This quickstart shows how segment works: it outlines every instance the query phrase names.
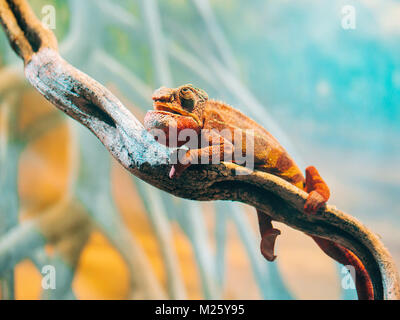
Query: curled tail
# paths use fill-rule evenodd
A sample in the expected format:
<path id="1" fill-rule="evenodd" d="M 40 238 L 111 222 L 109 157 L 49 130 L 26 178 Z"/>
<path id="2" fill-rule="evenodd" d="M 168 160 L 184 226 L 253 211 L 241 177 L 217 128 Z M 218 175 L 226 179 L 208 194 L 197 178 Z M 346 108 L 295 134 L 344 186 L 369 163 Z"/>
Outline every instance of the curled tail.
<path id="1" fill-rule="evenodd" d="M 355 274 L 353 280 L 356 286 L 357 294 L 359 300 L 373 300 L 374 298 L 373 286 L 370 278 L 368 273 L 366 269 L 359 258 L 353 253 L 349 250 L 340 245 L 333 242 L 332 241 L 314 236 L 311 236 L 313 239 L 322 250 L 326 254 L 333 259 L 345 266 L 351 266 L 355 269 Z"/>
<path id="2" fill-rule="evenodd" d="M 316 242 L 323 252 L 336 261 L 346 266 L 353 266 L 355 273 L 353 280 L 356 286 L 357 294 L 359 300 L 374 300 L 374 295 L 372 282 L 366 269 L 360 259 L 354 253 L 342 246 L 330 240 L 310 235 L 312 239 Z M 293 184 L 309 193 L 309 195 L 304 207 L 304 211 L 309 214 L 314 214 L 329 200 L 330 192 L 328 187 L 315 168 L 311 166 L 306 169 L 306 180 L 301 174 L 298 168 L 291 162 L 286 165 L 284 172 L 281 172 L 279 176 L 287 180 Z M 276 237 L 280 234 L 279 230 L 273 228 L 271 220 L 267 213 L 257 209 L 260 231 L 262 239 L 260 245 L 262 254 L 267 260 L 272 261 L 277 257 L 274 254 L 274 249 Z"/>
<path id="3" fill-rule="evenodd" d="M 315 236 L 311 236 L 324 253 L 333 259 L 345 266 L 353 266 L 355 273 L 353 280 L 356 286 L 357 293 L 359 300 L 373 300 L 374 298 L 373 288 L 371 280 L 366 269 L 359 258 L 354 253 L 340 245 L 332 241 Z M 305 205 L 305 211 L 309 213 L 314 213 L 329 199 L 330 193 L 327 185 L 318 173 L 317 169 L 311 166 L 306 169 L 305 191 L 310 193 Z"/>

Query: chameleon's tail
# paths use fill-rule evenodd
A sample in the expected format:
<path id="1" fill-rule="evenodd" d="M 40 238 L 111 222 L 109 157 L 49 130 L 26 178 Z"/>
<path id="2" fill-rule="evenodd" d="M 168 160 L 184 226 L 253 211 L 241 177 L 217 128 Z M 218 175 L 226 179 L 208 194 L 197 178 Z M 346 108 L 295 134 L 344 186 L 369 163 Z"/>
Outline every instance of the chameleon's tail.
<path id="1" fill-rule="evenodd" d="M 357 256 L 347 249 L 342 246 L 331 241 L 326 239 L 320 238 L 315 236 L 311 236 L 320 248 L 329 256 L 338 262 L 346 266 L 353 266 L 355 271 L 355 279 L 353 279 L 355 284 L 359 300 L 373 300 L 374 296 L 372 283 L 367 271 L 361 261 Z"/>
<path id="2" fill-rule="evenodd" d="M 372 283 L 367 271 L 359 258 L 352 252 L 340 245 L 332 241 L 315 236 L 311 236 L 321 249 L 329 256 L 338 262 L 346 266 L 353 266 L 355 271 L 355 279 L 353 279 L 356 287 L 359 300 L 373 300 L 374 298 Z M 305 191 L 309 193 L 309 195 L 305 205 L 305 211 L 308 212 L 315 213 L 321 205 L 329 199 L 330 193 L 328 186 L 322 178 L 316 168 L 311 166 L 306 169 L 306 174 Z"/>
<path id="3" fill-rule="evenodd" d="M 346 266 L 353 266 L 355 273 L 355 278 L 353 278 L 356 288 L 359 300 L 374 300 L 374 295 L 372 282 L 361 260 L 353 253 L 342 246 L 332 241 L 318 237 L 310 235 L 317 244 L 329 257 Z M 328 187 L 315 168 L 311 166 L 306 169 L 306 178 L 305 180 L 296 166 L 292 166 L 282 174 L 280 176 L 293 184 L 309 193 L 309 195 L 305 205 L 304 210 L 310 214 L 315 214 L 318 210 L 329 198 L 330 192 Z M 272 261 L 275 259 L 274 248 L 276 237 L 280 234 L 279 230 L 273 228 L 270 218 L 267 213 L 257 210 L 261 235 L 262 239 L 261 244 L 261 251 L 263 255 L 267 260 Z"/>

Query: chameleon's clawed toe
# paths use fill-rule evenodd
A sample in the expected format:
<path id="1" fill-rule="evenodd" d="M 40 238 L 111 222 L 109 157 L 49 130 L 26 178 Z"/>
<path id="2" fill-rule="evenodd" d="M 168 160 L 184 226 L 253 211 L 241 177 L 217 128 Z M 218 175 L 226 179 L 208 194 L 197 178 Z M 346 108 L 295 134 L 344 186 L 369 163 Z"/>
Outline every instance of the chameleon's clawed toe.
<path id="1" fill-rule="evenodd" d="M 179 178 L 182 173 L 190 166 L 190 162 L 189 164 L 185 164 L 177 163 L 179 164 L 172 165 L 171 169 L 169 173 L 169 177 L 170 179 Z"/>
<path id="2" fill-rule="evenodd" d="M 177 176 L 176 171 L 176 169 L 174 165 L 171 167 L 171 169 L 169 173 L 169 178 L 172 179 L 176 177 Z"/>
<path id="3" fill-rule="evenodd" d="M 262 236 L 260 247 L 261 252 L 265 259 L 269 261 L 274 261 L 276 258 L 275 254 L 274 256 L 274 251 L 275 243 L 277 236 L 281 234 L 280 230 L 273 228 L 266 230 Z"/>

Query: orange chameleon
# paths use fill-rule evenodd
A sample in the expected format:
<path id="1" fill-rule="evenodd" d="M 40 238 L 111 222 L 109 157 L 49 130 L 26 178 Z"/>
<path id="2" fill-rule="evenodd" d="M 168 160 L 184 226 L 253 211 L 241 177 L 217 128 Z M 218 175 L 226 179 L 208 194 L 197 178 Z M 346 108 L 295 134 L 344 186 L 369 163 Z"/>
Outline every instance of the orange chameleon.
<path id="1" fill-rule="evenodd" d="M 214 155 L 223 160 L 223 155 L 230 152 L 235 163 L 234 152 L 234 131 L 239 131 L 243 138 L 248 134 L 245 130 L 252 129 L 252 136 L 254 143 L 254 169 L 270 173 L 282 178 L 303 190 L 309 193 L 304 209 L 306 214 L 314 214 L 329 200 L 330 192 L 328 187 L 315 168 L 311 166 L 307 168 L 305 178 L 300 170 L 285 150 L 271 134 L 253 120 L 232 107 L 222 102 L 208 99 L 208 95 L 202 90 L 189 85 L 184 85 L 174 89 L 162 87 L 155 91 L 152 97 L 154 109 L 146 114 L 144 124 L 146 129 L 151 132 L 155 129 L 162 130 L 166 135 L 165 145 L 173 144 L 168 135 L 172 127 L 178 133 L 185 129 L 192 129 L 198 136 L 210 143 L 201 149 L 200 145 L 187 151 L 183 160 L 172 166 L 169 176 L 176 179 L 192 162 L 196 163 L 206 153 L 211 161 Z M 356 287 L 359 299 L 373 299 L 373 289 L 371 280 L 365 268 L 361 262 L 352 252 L 338 244 L 322 238 L 311 236 L 321 249 L 329 256 L 344 265 L 352 265 L 356 272 Z M 257 209 L 258 218 L 261 237 L 260 251 L 267 260 L 272 261 L 277 257 L 273 254 L 276 237 L 280 234 L 280 230 L 273 228 L 271 218 L 268 213 Z M 242 151 L 246 152 L 246 139 L 242 138 Z M 229 135 L 220 135 L 223 131 L 232 133 Z M 188 141 L 182 141 L 178 146 L 185 144 Z"/>

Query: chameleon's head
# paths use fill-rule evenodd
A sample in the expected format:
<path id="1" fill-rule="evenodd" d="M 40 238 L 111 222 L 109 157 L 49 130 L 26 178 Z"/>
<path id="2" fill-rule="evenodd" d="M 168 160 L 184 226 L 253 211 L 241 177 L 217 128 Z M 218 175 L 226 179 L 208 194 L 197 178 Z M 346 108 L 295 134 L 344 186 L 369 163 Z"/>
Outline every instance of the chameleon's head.
<path id="1" fill-rule="evenodd" d="M 204 91 L 189 84 L 174 88 L 161 87 L 154 92 L 152 97 L 154 111 L 148 111 L 144 120 L 144 125 L 147 130 L 151 132 L 158 132 L 153 129 L 162 130 L 165 134 L 167 139 L 166 142 L 167 145 L 174 145 L 173 138 L 170 134 L 171 129 L 175 129 L 178 134 L 185 129 L 191 129 L 198 134 L 203 126 L 203 114 L 208 96 Z M 186 142 L 178 142 L 177 145 L 181 145 Z"/>
<path id="2" fill-rule="evenodd" d="M 202 117 L 204 109 L 204 103 L 208 100 L 208 96 L 206 92 L 200 89 L 196 88 L 190 84 L 186 84 L 177 88 L 171 88 L 161 87 L 154 92 L 152 97 L 154 110 L 163 111 L 184 116 L 192 117 L 201 127 L 202 125 Z"/>

